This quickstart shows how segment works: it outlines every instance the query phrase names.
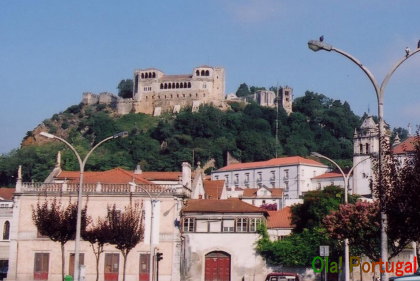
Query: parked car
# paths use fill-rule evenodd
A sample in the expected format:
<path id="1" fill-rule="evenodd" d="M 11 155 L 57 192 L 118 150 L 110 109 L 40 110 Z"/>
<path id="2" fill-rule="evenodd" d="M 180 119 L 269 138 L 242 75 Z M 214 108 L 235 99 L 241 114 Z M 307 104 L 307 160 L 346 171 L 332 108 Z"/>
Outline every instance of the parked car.
<path id="1" fill-rule="evenodd" d="M 286 272 L 272 272 L 274 273 L 269 273 L 266 277 L 265 281 L 299 281 L 299 277 L 298 274 L 294 273 Z"/>

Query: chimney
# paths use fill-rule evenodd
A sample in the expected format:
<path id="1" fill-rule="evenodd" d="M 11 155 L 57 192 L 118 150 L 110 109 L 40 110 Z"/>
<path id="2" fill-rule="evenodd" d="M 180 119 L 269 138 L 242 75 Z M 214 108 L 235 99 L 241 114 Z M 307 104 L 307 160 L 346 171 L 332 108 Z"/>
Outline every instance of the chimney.
<path id="1" fill-rule="evenodd" d="M 134 174 L 142 174 L 142 172 L 140 164 L 137 164 L 137 165 L 134 171 Z"/>
<path id="2" fill-rule="evenodd" d="M 191 165 L 187 162 L 183 162 L 182 165 L 182 185 L 190 189 L 191 189 Z"/>

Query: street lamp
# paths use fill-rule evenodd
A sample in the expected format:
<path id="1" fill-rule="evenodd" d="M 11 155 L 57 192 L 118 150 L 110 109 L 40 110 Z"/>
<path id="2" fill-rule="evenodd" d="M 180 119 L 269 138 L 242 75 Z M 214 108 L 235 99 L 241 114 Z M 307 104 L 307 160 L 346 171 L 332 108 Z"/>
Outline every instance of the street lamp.
<path id="1" fill-rule="evenodd" d="M 76 224 L 75 247 L 75 260 L 74 267 L 75 279 L 73 280 L 80 281 L 80 269 L 79 262 L 81 227 L 81 218 L 83 183 L 83 178 L 86 161 L 94 150 L 106 141 L 120 137 L 125 137 L 129 134 L 125 131 L 113 135 L 104 139 L 95 145 L 87 154 L 83 160 L 81 158 L 79 154 L 73 146 L 63 138 L 54 135 L 46 132 L 41 132 L 40 135 L 51 139 L 56 139 L 62 142 L 68 146 L 72 150 L 76 156 L 79 164 L 80 172 L 79 185 L 78 196 L 77 219 Z"/>
<path id="2" fill-rule="evenodd" d="M 312 155 L 316 157 L 325 159 L 332 163 L 337 167 L 341 174 L 343 178 L 344 182 L 344 203 L 347 204 L 348 202 L 348 197 L 349 179 L 355 167 L 359 165 L 361 163 L 365 161 L 370 158 L 366 158 L 360 161 L 354 165 L 346 175 L 338 164 L 333 160 L 329 158 L 328 157 L 316 152 L 311 152 L 311 156 Z M 349 281 L 349 276 L 350 278 L 349 271 L 349 243 L 348 238 L 345 238 L 344 243 L 344 263 L 345 281 Z"/>
<path id="3" fill-rule="evenodd" d="M 308 40 L 308 46 L 311 50 L 316 51 L 322 50 L 329 51 L 333 51 L 346 57 L 358 66 L 368 77 L 374 88 L 377 99 L 378 107 L 378 113 L 379 127 L 378 134 L 379 140 L 378 171 L 379 169 L 378 177 L 378 181 L 380 185 L 382 184 L 383 172 L 382 158 L 383 156 L 383 149 L 381 144 L 383 135 L 384 125 L 384 115 L 383 111 L 384 97 L 384 90 L 390 79 L 393 74 L 400 65 L 409 58 L 420 51 L 420 44 L 417 45 L 417 49 L 413 51 L 406 49 L 406 53 L 404 57 L 399 60 L 390 70 L 385 77 L 380 85 L 380 87 L 374 75 L 357 59 L 350 54 L 342 50 L 336 48 L 326 43 L 316 40 Z M 386 235 L 387 219 L 386 213 L 382 209 L 384 197 L 382 190 L 379 195 L 379 200 L 381 207 L 381 257 L 382 261 L 388 261 L 387 233 Z M 388 277 L 385 269 L 385 265 L 383 265 L 381 271 L 381 281 L 387 281 Z"/>
<path id="4" fill-rule="evenodd" d="M 154 211 L 155 203 L 158 202 L 158 199 L 161 194 L 169 189 L 170 189 L 170 187 L 162 188 L 159 193 L 158 193 L 154 196 L 152 196 L 151 192 L 142 186 L 137 184 L 133 181 L 134 182 L 129 182 L 129 185 L 134 188 L 138 187 L 142 190 L 149 196 L 150 200 L 150 205 L 151 215 L 150 220 L 149 241 L 149 245 L 150 243 L 149 250 L 150 251 L 149 258 L 149 281 L 153 281 L 153 241 L 153 233 L 154 215 Z"/>

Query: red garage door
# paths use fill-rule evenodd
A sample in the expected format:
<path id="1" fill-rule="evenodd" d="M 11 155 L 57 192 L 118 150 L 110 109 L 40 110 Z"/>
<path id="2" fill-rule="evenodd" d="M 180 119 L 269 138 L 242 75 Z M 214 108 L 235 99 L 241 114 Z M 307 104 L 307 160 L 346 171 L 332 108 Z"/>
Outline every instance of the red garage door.
<path id="1" fill-rule="evenodd" d="M 205 281 L 230 281 L 230 255 L 224 252 L 218 251 L 214 251 L 216 252 L 211 252 L 206 255 L 205 260 Z"/>

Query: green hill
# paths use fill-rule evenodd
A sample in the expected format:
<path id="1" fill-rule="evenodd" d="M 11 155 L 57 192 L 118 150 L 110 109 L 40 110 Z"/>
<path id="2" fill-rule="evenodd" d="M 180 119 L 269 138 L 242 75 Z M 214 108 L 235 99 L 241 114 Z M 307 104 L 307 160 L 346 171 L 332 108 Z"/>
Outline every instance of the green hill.
<path id="1" fill-rule="evenodd" d="M 351 161 L 353 151 L 352 140 L 354 129 L 361 125 L 361 118 L 352 112 L 348 103 L 331 99 L 321 94 L 306 92 L 304 96 L 295 99 L 293 106 L 293 113 L 288 116 L 282 109 L 278 114 L 274 109 L 259 106 L 252 103 L 247 105 L 234 103 L 229 111 L 222 111 L 210 106 L 202 106 L 195 114 L 188 108 L 175 115 L 168 114 L 158 117 L 154 117 L 142 114 L 130 114 L 117 117 L 112 109 L 103 105 L 89 106 L 75 105 L 45 121 L 33 131 L 29 132 L 22 142 L 21 148 L 0 157 L 0 185 L 14 185 L 18 164 L 23 166 L 24 180 L 42 181 L 53 168 L 57 151 L 62 150 L 63 168 L 67 170 L 78 170 L 78 164 L 72 152 L 58 141 L 51 141 L 38 135 L 40 131 L 46 131 L 64 138 L 74 145 L 83 156 L 97 142 L 119 131 L 129 131 L 128 138 L 112 140 L 97 149 L 86 164 L 86 170 L 105 170 L 118 166 L 133 170 L 139 162 L 143 170 L 171 171 L 180 169 L 182 161 L 206 163 L 210 158 L 215 158 L 216 168 L 224 166 L 227 151 L 243 162 L 265 160 L 278 156 L 297 155 L 308 156 L 311 151 L 316 151 L 335 159 Z M 278 117 L 278 142 L 275 137 L 277 115 Z"/>

